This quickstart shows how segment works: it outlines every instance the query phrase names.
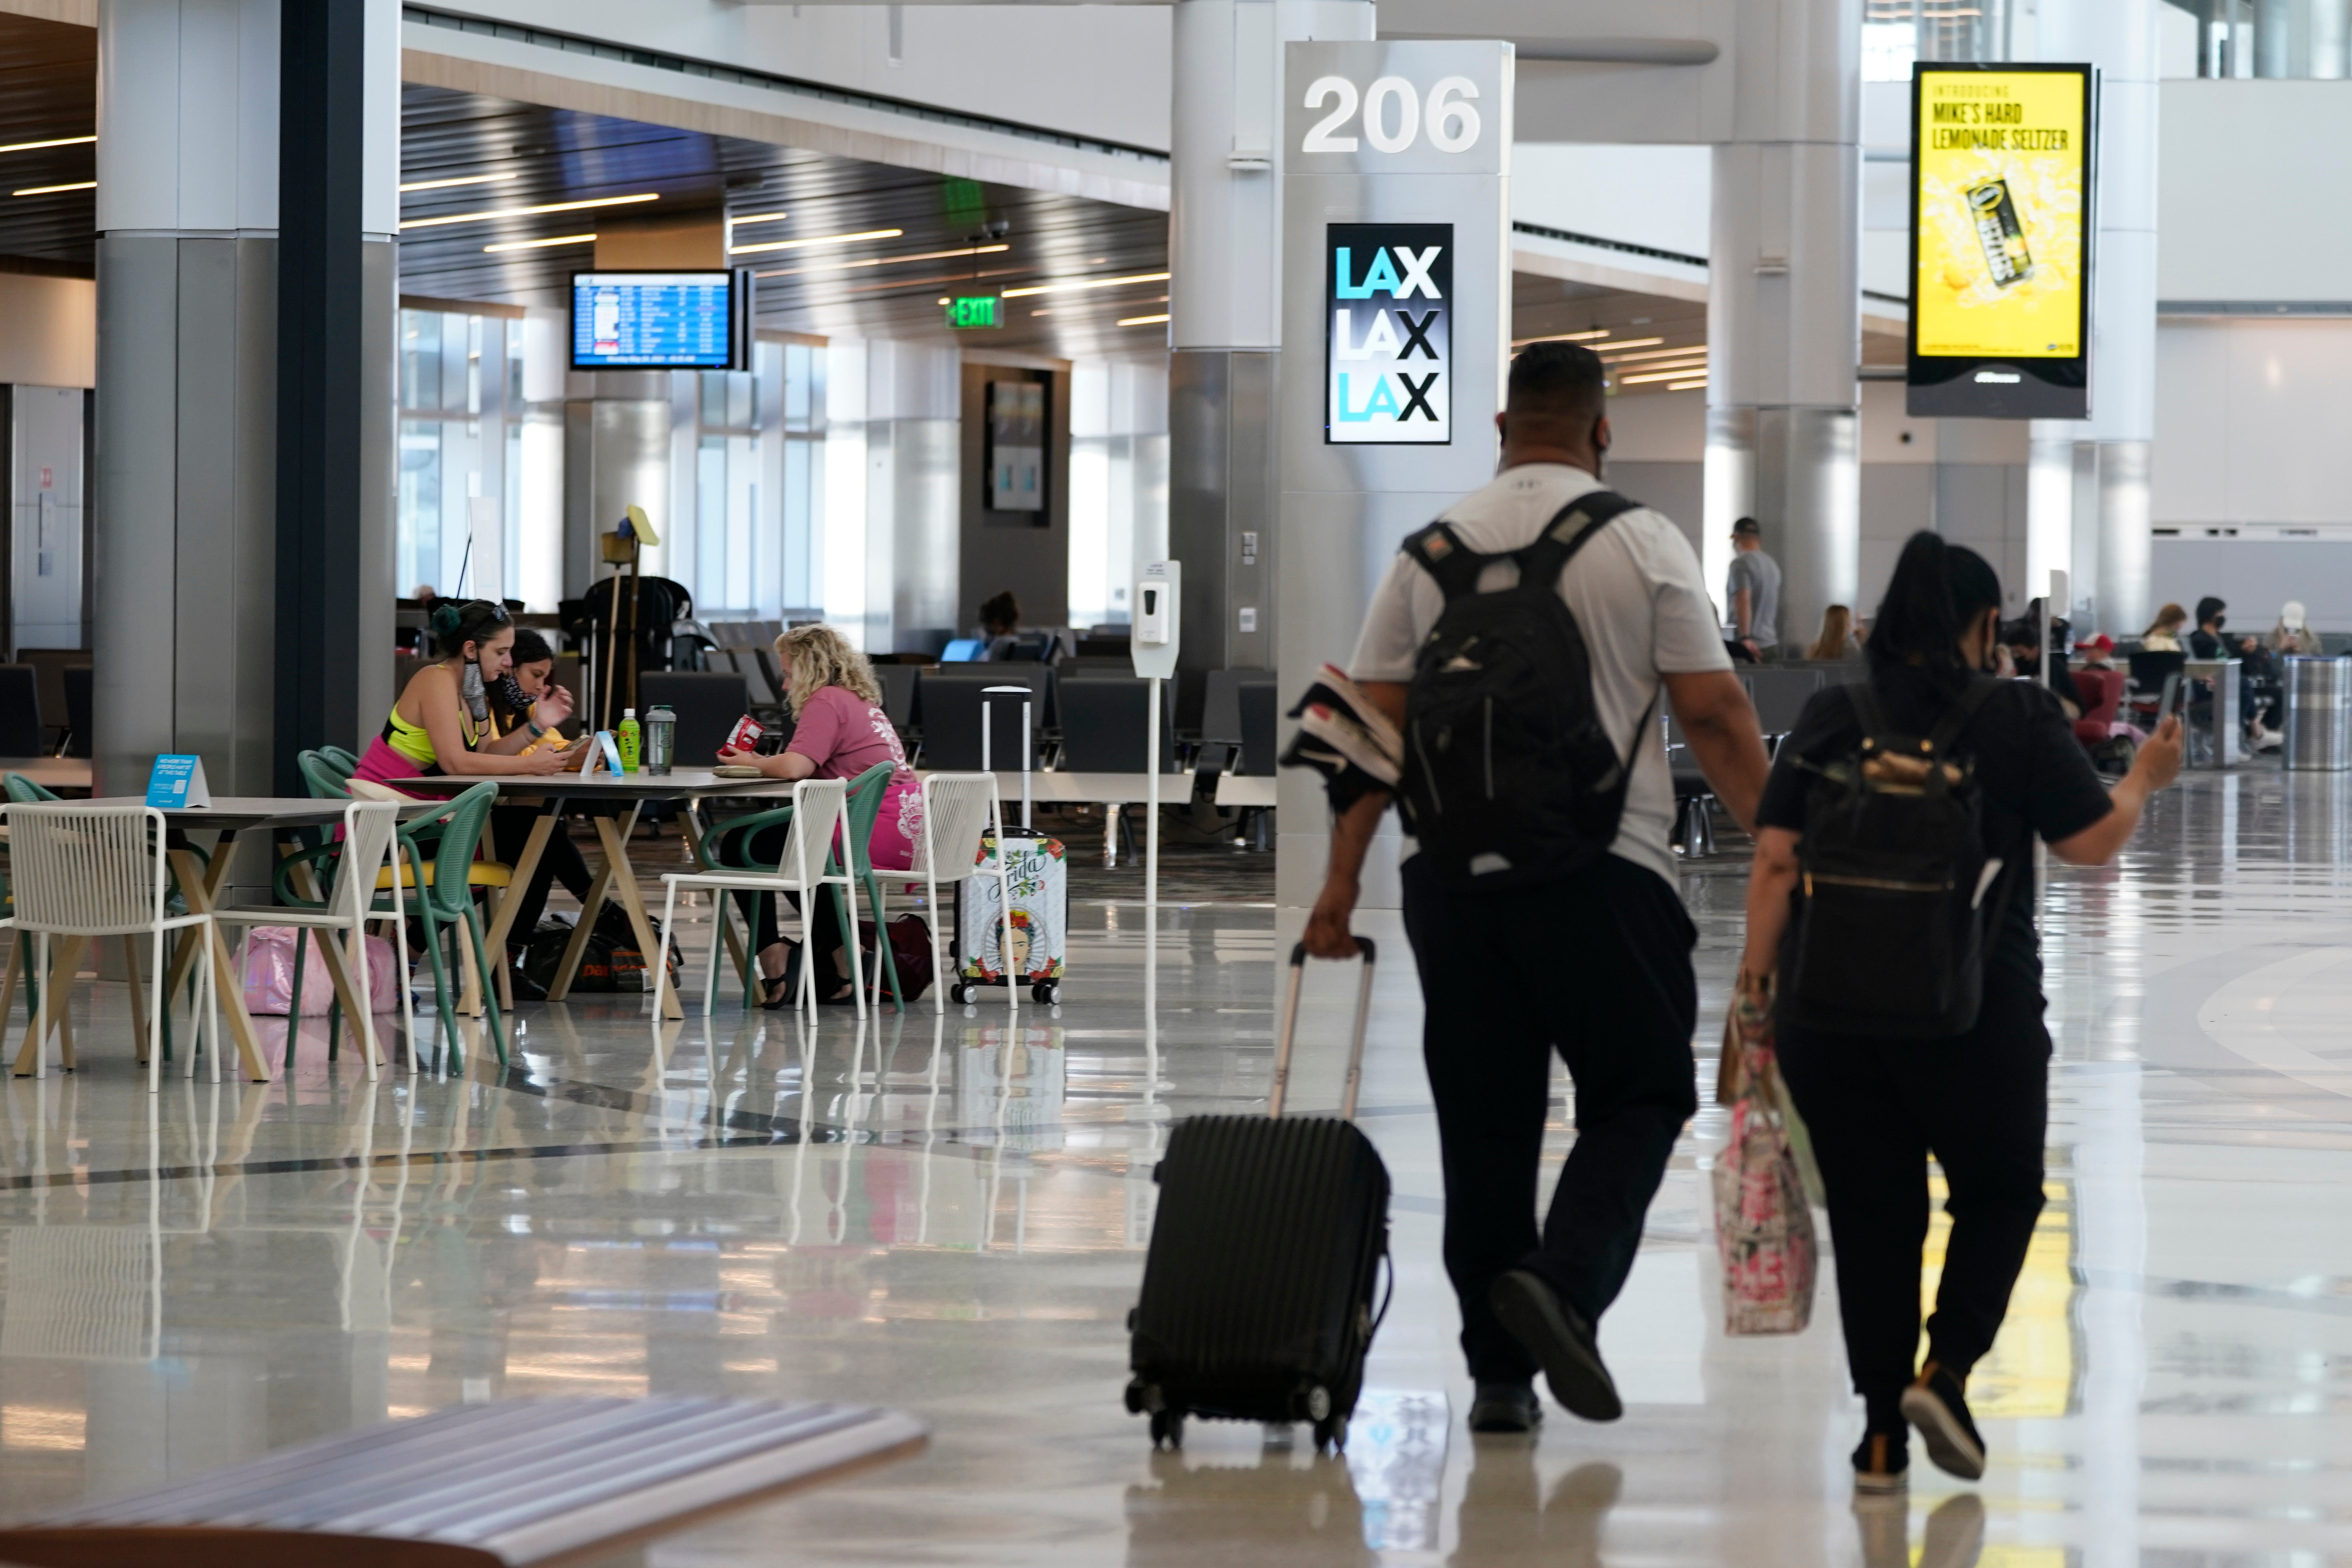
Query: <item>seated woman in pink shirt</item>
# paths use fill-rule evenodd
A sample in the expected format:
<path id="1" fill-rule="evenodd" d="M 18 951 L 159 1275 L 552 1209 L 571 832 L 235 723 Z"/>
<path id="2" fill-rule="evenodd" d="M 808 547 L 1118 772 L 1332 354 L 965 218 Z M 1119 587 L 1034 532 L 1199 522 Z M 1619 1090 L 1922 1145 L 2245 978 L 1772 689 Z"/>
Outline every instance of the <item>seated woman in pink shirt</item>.
<path id="1" fill-rule="evenodd" d="M 794 718 L 793 736 L 781 753 L 765 756 L 723 749 L 717 754 L 722 763 L 749 764 L 779 780 L 853 779 L 879 763 L 896 766 L 865 851 L 876 868 L 899 869 L 910 868 L 922 826 L 922 795 L 897 731 L 883 710 L 879 688 L 867 659 L 830 626 L 810 624 L 785 632 L 775 643 Z M 798 988 L 787 981 L 793 943 L 782 941 L 773 900 L 755 895 L 740 895 L 747 900 L 747 918 L 756 926 L 764 1005 L 782 1006 Z M 826 967 L 816 975 L 817 994 L 833 1002 L 851 999 L 831 889 L 826 889 L 814 916 L 814 939 Z M 777 824 L 749 835 L 724 835 L 716 853 L 725 862 L 774 865 L 783 853 L 786 828 Z"/>

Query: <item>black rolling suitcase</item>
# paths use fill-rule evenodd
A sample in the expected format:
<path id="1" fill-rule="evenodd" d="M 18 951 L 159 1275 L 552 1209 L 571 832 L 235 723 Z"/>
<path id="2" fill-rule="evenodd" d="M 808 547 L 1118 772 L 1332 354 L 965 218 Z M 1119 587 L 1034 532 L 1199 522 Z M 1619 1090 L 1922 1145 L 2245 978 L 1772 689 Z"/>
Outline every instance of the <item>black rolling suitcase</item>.
<path id="1" fill-rule="evenodd" d="M 1373 1145 L 1353 1123 L 1370 996 L 1374 943 L 1359 938 L 1363 963 L 1341 1115 L 1338 1118 L 1282 1118 L 1306 954 L 1295 946 L 1267 1117 L 1200 1116 L 1178 1123 L 1154 1176 L 1161 1188 L 1139 1304 L 1131 1314 L 1129 1411 L 1150 1414 L 1154 1445 L 1179 1446 L 1186 1415 L 1264 1422 L 1312 1421 L 1317 1447 L 1339 1450 L 1360 1389 L 1364 1359 L 1386 1304 L 1372 1300 L 1379 1263 L 1387 1254 L 1390 1177 Z"/>

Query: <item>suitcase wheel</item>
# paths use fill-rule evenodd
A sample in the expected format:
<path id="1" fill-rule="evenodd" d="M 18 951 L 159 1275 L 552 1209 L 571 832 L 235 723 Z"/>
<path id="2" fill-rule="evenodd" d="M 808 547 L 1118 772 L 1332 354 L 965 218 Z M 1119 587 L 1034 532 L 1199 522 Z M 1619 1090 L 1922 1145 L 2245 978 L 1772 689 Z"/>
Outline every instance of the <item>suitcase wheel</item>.
<path id="1" fill-rule="evenodd" d="M 1041 1005 L 1055 1005 L 1058 1003 L 1058 981 L 1047 980 L 1037 983 L 1032 987 L 1033 1000 Z"/>
<path id="2" fill-rule="evenodd" d="M 1150 1418 L 1151 1436 L 1155 1449 L 1164 1447 L 1170 1449 L 1181 1449 L 1183 1420 L 1183 1413 L 1176 1410 L 1162 1410 L 1150 1413 Z"/>
<path id="3" fill-rule="evenodd" d="M 1337 1455 L 1343 1451 L 1348 1436 L 1349 1421 L 1345 1415 L 1333 1415 L 1315 1422 L 1313 1427 L 1314 1441 L 1318 1451 Z"/>
<path id="4" fill-rule="evenodd" d="M 971 984 L 959 981 L 950 987 L 950 999 L 959 1005 L 969 1005 L 975 1000 L 977 994 L 977 986 Z"/>

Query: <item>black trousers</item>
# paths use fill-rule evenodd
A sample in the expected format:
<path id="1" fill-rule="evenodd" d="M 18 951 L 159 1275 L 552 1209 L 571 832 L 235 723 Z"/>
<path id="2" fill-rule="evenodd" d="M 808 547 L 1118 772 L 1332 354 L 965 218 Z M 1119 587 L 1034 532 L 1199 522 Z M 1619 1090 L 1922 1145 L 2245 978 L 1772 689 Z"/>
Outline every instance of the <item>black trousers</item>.
<path id="1" fill-rule="evenodd" d="M 559 820 L 544 848 L 534 877 L 525 888 L 510 889 L 508 895 L 521 900 L 509 935 L 509 950 L 517 950 L 526 945 L 538 926 L 552 883 L 559 879 L 574 897 L 584 900 L 592 883 L 591 873 L 564 824 Z M 542 813 L 531 806 L 494 806 L 490 814 L 492 837 L 499 858 L 511 866 L 521 855 L 532 827 Z"/>
<path id="2" fill-rule="evenodd" d="M 1927 1159 L 1932 1152 L 1945 1175 L 1951 1226 L 1933 1316 L 1927 1321 L 1930 1356 L 1961 1378 L 1992 1346 L 2042 1209 L 2049 1047 L 2039 994 L 2021 979 L 1999 978 L 1990 984 L 1977 1026 L 1966 1035 L 1945 1040 L 1882 1039 L 1782 1026 L 1778 1034 L 1781 1068 L 1811 1135 L 1826 1188 L 1844 1335 L 1854 1387 L 1869 1407 L 1873 1427 L 1892 1426 L 1902 1388 L 1913 1378 L 1920 1331 L 1922 1249 L 1930 1219 Z"/>
<path id="3" fill-rule="evenodd" d="M 846 959 L 841 956 L 842 932 L 837 889 L 829 884 L 820 889 L 813 916 L 813 947 L 825 966 L 817 973 L 821 983 L 828 977 L 844 985 L 848 980 Z M 723 834 L 714 850 L 723 863 L 748 861 L 773 868 L 783 855 L 790 826 L 779 822 L 745 835 L 739 833 Z M 787 895 L 740 893 L 735 895 L 754 934 L 752 948 L 755 953 L 784 939 L 778 905 L 780 900 L 793 910 L 793 939 L 797 939 L 797 900 Z M 820 984 L 820 995 L 830 989 Z"/>
<path id="4" fill-rule="evenodd" d="M 1486 1295 L 1499 1273 L 1526 1266 L 1594 1323 L 1620 1291 L 1635 1258 L 1646 1214 L 1679 1131 L 1696 1109 L 1691 1042 L 1697 1004 L 1691 956 L 1696 932 L 1675 889 L 1654 872 L 1607 855 L 1594 866 L 1554 883 L 1514 889 L 1459 889 L 1444 885 L 1417 858 L 1403 867 L 1404 916 L 1425 999 L 1424 1058 L 1437 1112 L 1445 1195 L 1444 1258 L 1462 1309 L 1462 1344 L 1476 1381 L 1527 1381 L 1538 1368 L 1533 1358 L 1492 1316 Z M 1575 1085 L 1577 1136 L 1538 1236 L 1537 1187 L 1554 1051 L 1566 1062 Z"/>

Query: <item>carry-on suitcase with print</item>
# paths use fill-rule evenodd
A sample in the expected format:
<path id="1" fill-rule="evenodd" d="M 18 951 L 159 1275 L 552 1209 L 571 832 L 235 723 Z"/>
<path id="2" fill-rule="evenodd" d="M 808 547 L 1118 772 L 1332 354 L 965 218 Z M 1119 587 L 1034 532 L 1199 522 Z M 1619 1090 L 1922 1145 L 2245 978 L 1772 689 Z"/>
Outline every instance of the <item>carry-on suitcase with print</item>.
<path id="1" fill-rule="evenodd" d="M 1154 1445 L 1180 1446 L 1186 1415 L 1266 1422 L 1312 1421 L 1318 1447 L 1340 1449 L 1361 1384 L 1364 1358 L 1387 1304 L 1373 1301 L 1378 1267 L 1387 1252 L 1390 1178 L 1375 1148 L 1353 1122 L 1370 996 L 1374 943 L 1359 938 L 1363 963 L 1341 1112 L 1338 1118 L 1283 1117 L 1306 953 L 1303 944 L 1294 948 L 1267 1117 L 1198 1116 L 1178 1123 L 1154 1174 L 1160 1189 L 1139 1304 L 1132 1312 L 1130 1412 L 1149 1413 Z"/>

